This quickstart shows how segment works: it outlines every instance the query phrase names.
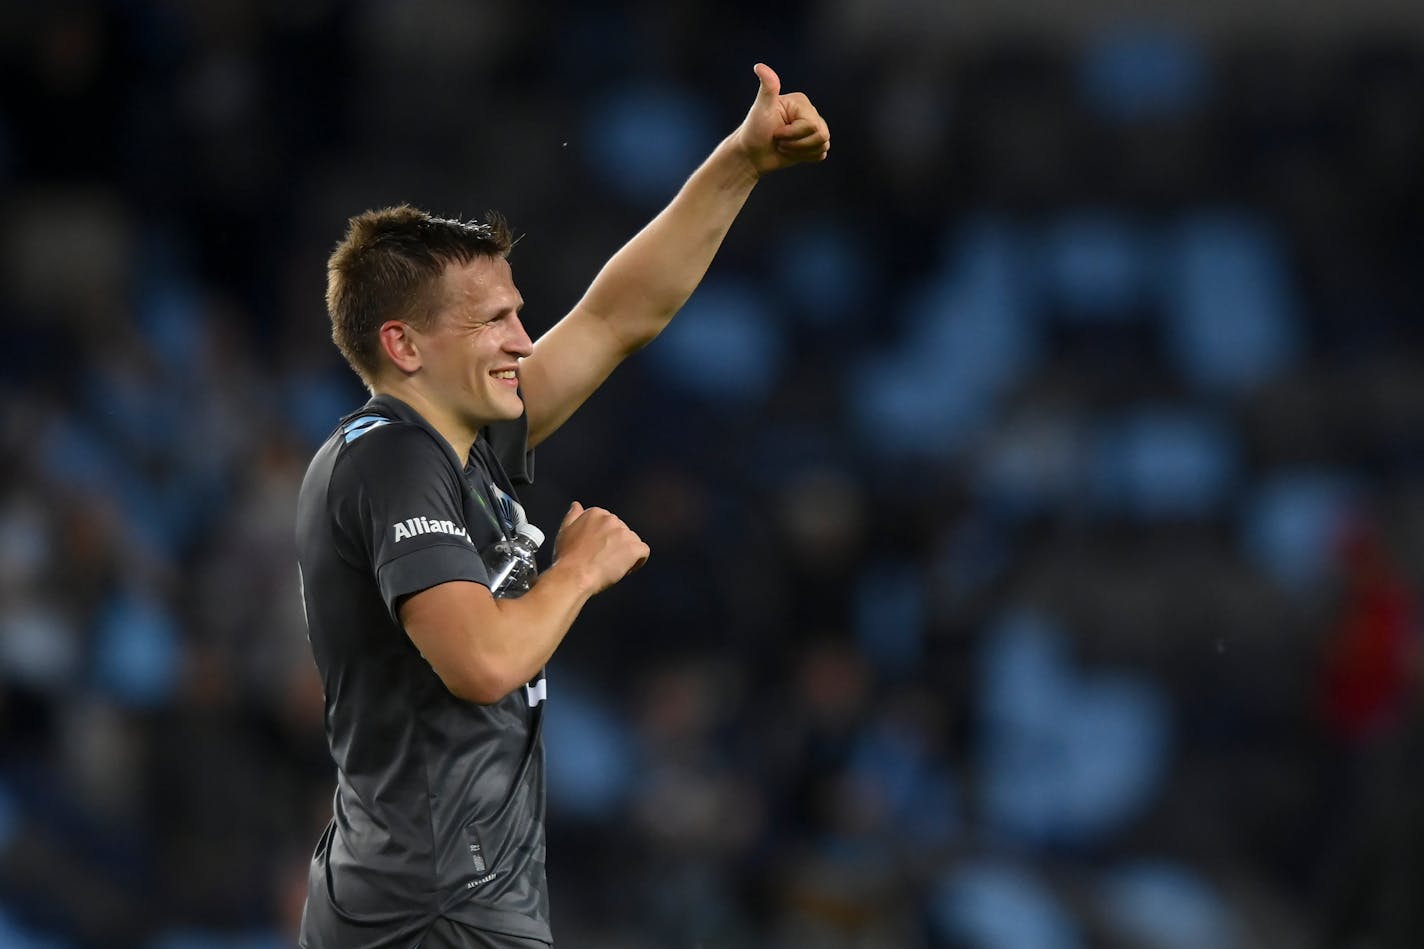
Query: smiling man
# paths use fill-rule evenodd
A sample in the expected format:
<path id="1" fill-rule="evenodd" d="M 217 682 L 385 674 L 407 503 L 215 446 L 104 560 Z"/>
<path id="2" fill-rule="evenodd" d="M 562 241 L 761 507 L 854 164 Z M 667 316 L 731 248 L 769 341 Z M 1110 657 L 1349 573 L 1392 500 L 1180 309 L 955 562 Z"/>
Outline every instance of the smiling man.
<path id="1" fill-rule="evenodd" d="M 508 564 L 508 541 L 526 527 L 515 486 L 533 479 L 532 448 L 557 430 L 625 357 L 655 338 L 695 289 L 755 183 L 769 171 L 826 158 L 828 127 L 803 94 L 781 94 L 777 74 L 758 63 L 759 92 L 744 122 L 714 150 L 663 211 L 606 263 L 578 305 L 535 344 L 526 333 L 509 262 L 510 231 L 496 214 L 479 223 L 440 219 L 406 206 L 358 214 L 328 262 L 328 306 L 336 344 L 373 394 L 369 403 L 343 420 L 312 461 L 299 496 L 297 543 L 310 641 L 324 688 L 328 741 L 338 770 L 334 814 L 314 853 L 300 941 L 307 949 L 537 947 L 551 944 L 544 866 L 544 754 L 540 731 L 547 690 L 542 670 L 590 597 L 620 581 L 648 558 L 648 547 L 609 511 L 572 504 L 556 536 L 552 566 L 519 598 L 496 597 L 489 579 Z"/>

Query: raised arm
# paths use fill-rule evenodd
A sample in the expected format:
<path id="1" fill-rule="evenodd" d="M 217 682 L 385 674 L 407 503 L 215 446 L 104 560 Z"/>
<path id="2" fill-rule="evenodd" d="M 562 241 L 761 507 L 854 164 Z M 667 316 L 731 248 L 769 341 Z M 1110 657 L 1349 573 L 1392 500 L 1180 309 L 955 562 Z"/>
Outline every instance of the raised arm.
<path id="1" fill-rule="evenodd" d="M 606 263 L 576 307 L 535 343 L 532 354 L 520 363 L 521 388 L 528 414 L 530 446 L 537 444 L 562 425 L 625 357 L 650 342 L 669 322 L 696 288 L 753 187 L 763 174 L 796 164 L 823 161 L 829 151 L 829 128 L 804 93 L 781 94 L 779 77 L 770 67 L 759 63 L 754 68 L 762 87 L 742 124 L 717 146 L 666 207 Z"/>

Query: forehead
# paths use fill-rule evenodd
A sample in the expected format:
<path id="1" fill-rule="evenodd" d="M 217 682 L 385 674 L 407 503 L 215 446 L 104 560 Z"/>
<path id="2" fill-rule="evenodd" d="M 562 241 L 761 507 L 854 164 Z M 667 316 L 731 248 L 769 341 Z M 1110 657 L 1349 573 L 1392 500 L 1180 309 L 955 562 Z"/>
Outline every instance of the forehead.
<path id="1" fill-rule="evenodd" d="M 443 295 L 446 308 L 464 312 L 492 313 L 507 309 L 517 309 L 524 303 L 513 281 L 511 267 L 506 259 L 477 256 L 467 264 L 453 262 L 447 266 L 442 277 Z"/>

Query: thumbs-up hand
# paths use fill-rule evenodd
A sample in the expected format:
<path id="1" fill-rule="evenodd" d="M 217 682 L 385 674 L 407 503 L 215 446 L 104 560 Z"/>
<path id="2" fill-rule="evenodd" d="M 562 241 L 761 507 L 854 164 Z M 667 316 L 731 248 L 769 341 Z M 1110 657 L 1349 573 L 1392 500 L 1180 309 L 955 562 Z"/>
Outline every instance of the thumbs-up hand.
<path id="1" fill-rule="evenodd" d="M 800 163 L 823 161 L 828 154 L 830 142 L 829 127 L 803 92 L 782 94 L 780 78 L 767 64 L 759 63 L 753 68 L 761 83 L 756 99 L 736 134 L 739 145 L 759 175 Z"/>

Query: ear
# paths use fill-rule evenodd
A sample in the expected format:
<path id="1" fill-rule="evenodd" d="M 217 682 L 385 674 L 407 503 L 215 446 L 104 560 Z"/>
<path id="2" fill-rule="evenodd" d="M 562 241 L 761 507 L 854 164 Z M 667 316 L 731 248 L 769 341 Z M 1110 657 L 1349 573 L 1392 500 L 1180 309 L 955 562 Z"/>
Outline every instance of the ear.
<path id="1" fill-rule="evenodd" d="M 401 371 L 406 374 L 412 374 L 421 368 L 422 362 L 417 339 L 410 326 L 399 320 L 388 320 L 379 328 L 378 335 L 379 344 L 388 359 Z"/>

